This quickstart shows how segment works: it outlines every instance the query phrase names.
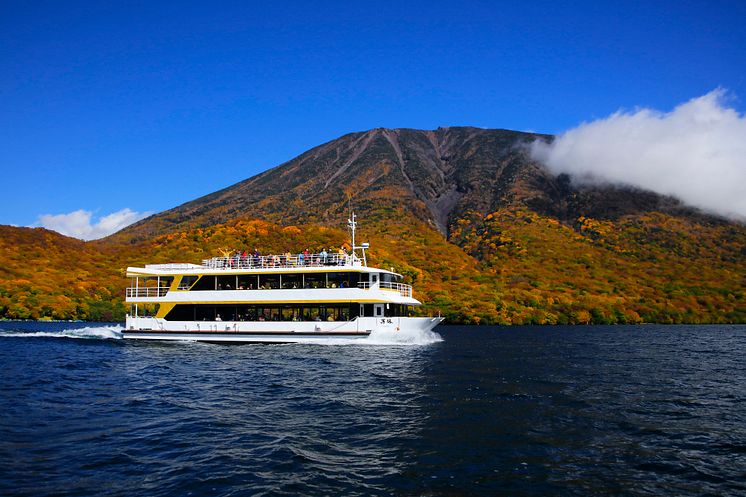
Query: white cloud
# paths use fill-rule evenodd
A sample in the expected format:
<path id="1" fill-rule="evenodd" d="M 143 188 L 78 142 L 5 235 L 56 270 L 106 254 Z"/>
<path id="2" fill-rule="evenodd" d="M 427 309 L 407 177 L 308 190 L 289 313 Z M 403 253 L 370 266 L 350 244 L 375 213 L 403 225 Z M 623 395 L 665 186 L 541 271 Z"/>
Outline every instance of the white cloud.
<path id="1" fill-rule="evenodd" d="M 676 197 L 684 202 L 707 211 L 742 221 L 746 219 L 746 117 L 725 105 L 726 93 L 720 88 L 707 94 L 684 103 L 667 113 L 649 109 L 638 109 L 633 112 L 619 111 L 606 118 L 583 124 L 558 136 L 553 143 L 535 142 L 531 149 L 532 156 L 545 164 L 555 173 L 569 173 L 575 181 L 583 183 L 618 183 L 637 187 Z"/>
<path id="2" fill-rule="evenodd" d="M 67 214 L 61 214 L 55 215 L 47 214 L 39 216 L 36 224 L 45 228 L 56 231 L 64 235 L 85 240 L 90 240 L 104 237 L 120 230 L 129 225 L 150 215 L 151 212 L 139 213 L 126 208 L 99 218 L 97 222 L 92 223 L 92 212 L 81 209 Z"/>

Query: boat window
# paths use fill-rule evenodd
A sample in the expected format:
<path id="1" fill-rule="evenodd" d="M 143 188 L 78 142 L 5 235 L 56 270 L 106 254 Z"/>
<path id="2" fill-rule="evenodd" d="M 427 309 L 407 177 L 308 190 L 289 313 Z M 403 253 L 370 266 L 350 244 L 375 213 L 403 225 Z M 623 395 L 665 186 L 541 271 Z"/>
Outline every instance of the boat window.
<path id="1" fill-rule="evenodd" d="M 308 273 L 303 275 L 304 283 L 304 288 L 326 288 L 326 273 Z"/>
<path id="2" fill-rule="evenodd" d="M 349 306 L 328 306 L 323 308 L 322 319 L 326 321 L 347 321 L 349 318 Z"/>
<path id="3" fill-rule="evenodd" d="M 195 306 L 191 305 L 179 304 L 174 307 L 165 317 L 166 320 L 171 321 L 192 321 L 196 320 L 195 310 Z"/>
<path id="4" fill-rule="evenodd" d="M 137 304 L 136 307 L 137 307 L 136 311 L 138 315 L 143 317 L 156 316 L 160 307 L 160 304 Z"/>
<path id="5" fill-rule="evenodd" d="M 264 307 L 264 316 L 265 320 L 270 321 L 280 321 L 280 307 Z"/>
<path id="6" fill-rule="evenodd" d="M 302 288 L 302 278 L 300 274 L 282 274 L 281 277 L 282 289 L 295 289 Z"/>
<path id="7" fill-rule="evenodd" d="M 348 319 L 350 320 L 354 319 L 360 315 L 361 306 L 358 304 L 352 304 L 348 306 Z"/>
<path id="8" fill-rule="evenodd" d="M 327 273 L 327 288 L 350 288 L 350 279 L 349 277 L 350 273 L 346 272 L 340 273 Z"/>
<path id="9" fill-rule="evenodd" d="M 283 306 L 281 310 L 281 319 L 284 321 L 295 321 L 300 320 L 301 312 L 301 308 L 299 307 Z"/>
<path id="10" fill-rule="evenodd" d="M 236 316 L 236 307 L 234 306 L 220 305 L 215 307 L 215 316 L 214 320 L 219 321 L 234 321 Z"/>
<path id="11" fill-rule="evenodd" d="M 372 284 L 376 284 L 378 280 L 378 274 L 376 273 L 371 273 L 371 282 Z"/>
<path id="12" fill-rule="evenodd" d="M 193 276 L 189 275 L 191 276 L 182 276 L 180 281 L 178 285 L 178 289 L 181 290 L 189 290 L 194 284 L 198 279 L 198 276 Z"/>
<path id="13" fill-rule="evenodd" d="M 216 311 L 214 306 L 196 306 L 195 312 L 195 316 L 197 321 L 215 321 Z"/>
<path id="14" fill-rule="evenodd" d="M 201 276 L 197 282 L 193 285 L 191 289 L 192 291 L 215 290 L 216 288 L 216 276 Z"/>
<path id="15" fill-rule="evenodd" d="M 244 321 L 344 321 L 356 318 L 363 306 L 357 303 L 343 304 L 315 305 L 307 305 L 303 306 L 299 304 L 285 305 L 250 305 L 178 304 L 164 317 L 168 321 L 217 321 L 218 315 L 221 321 L 239 322 Z M 152 305 L 146 309 L 141 304 L 137 311 L 140 316 L 152 315 L 157 311 L 157 307 Z M 370 315 L 373 316 L 373 304 L 365 304 L 369 309 Z"/>
<path id="16" fill-rule="evenodd" d="M 260 274 L 259 277 L 259 289 L 276 289 L 280 288 L 280 276 L 277 274 Z"/>
<path id="17" fill-rule="evenodd" d="M 217 276 L 217 290 L 235 290 L 237 287 L 237 277 L 234 275 L 227 276 Z"/>
<path id="18" fill-rule="evenodd" d="M 258 287 L 258 275 L 238 275 L 238 290 L 252 290 Z"/>
<path id="19" fill-rule="evenodd" d="M 385 317 L 407 316 L 408 312 L 407 308 L 411 306 L 407 306 L 399 304 L 386 304 L 384 314 Z"/>
<path id="20" fill-rule="evenodd" d="M 347 321 L 351 319 L 350 314 L 350 308 L 349 306 L 347 307 L 342 307 L 339 309 L 338 320 L 341 321 Z"/>
<path id="21" fill-rule="evenodd" d="M 249 321 L 253 321 L 257 320 L 258 315 L 256 306 L 245 306 L 245 311 L 240 315 L 242 315 L 244 320 Z"/>

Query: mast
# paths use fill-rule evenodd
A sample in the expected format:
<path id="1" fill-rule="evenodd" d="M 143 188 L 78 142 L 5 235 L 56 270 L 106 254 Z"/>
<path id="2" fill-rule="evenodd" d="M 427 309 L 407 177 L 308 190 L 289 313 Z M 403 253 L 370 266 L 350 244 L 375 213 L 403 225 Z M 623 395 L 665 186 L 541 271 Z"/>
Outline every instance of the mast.
<path id="1" fill-rule="evenodd" d="M 362 253 L 363 259 L 363 265 L 367 267 L 366 250 L 370 245 L 367 243 L 363 243 L 359 246 L 356 246 L 355 236 L 357 223 L 356 218 L 354 211 L 351 211 L 350 219 L 349 217 L 348 221 L 348 225 L 351 231 L 351 241 L 353 261 L 356 256 L 355 249 L 360 249 Z"/>
<path id="2" fill-rule="evenodd" d="M 353 253 L 353 255 L 356 248 L 355 243 L 355 235 L 357 222 L 356 221 L 356 216 L 353 210 L 351 213 L 351 217 L 352 218 L 348 219 L 348 224 L 351 230 L 351 244 Z"/>

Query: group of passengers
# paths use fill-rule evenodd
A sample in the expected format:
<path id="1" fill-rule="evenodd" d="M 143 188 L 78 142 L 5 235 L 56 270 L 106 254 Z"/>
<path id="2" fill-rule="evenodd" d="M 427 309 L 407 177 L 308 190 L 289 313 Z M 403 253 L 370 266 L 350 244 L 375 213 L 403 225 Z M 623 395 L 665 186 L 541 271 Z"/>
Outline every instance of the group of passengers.
<path id="1" fill-rule="evenodd" d="M 290 251 L 277 255 L 262 255 L 259 250 L 255 248 L 252 254 L 244 250 L 237 250 L 231 256 L 226 258 L 226 264 L 230 267 L 242 268 L 255 267 L 275 267 L 298 266 L 316 266 L 345 265 L 349 255 L 345 247 L 341 246 L 336 252 L 324 248 L 317 253 L 312 253 L 307 249 L 294 255 Z"/>

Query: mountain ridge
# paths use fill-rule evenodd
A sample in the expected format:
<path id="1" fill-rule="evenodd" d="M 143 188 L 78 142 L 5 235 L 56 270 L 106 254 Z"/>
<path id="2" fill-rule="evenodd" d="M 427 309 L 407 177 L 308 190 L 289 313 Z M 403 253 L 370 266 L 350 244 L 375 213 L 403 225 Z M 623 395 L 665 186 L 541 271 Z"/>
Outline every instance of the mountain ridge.
<path id="1" fill-rule="evenodd" d="M 207 226 L 243 217 L 259 218 L 274 222 L 301 222 L 303 216 L 310 216 L 313 222 L 339 224 L 347 215 L 349 199 L 363 215 L 371 206 L 369 200 L 375 197 L 379 206 L 396 204 L 390 199 L 376 198 L 375 191 L 388 187 L 414 216 L 431 224 L 447 238 L 454 212 L 457 218 L 468 209 L 487 214 L 499 207 L 517 203 L 567 222 L 583 214 L 595 217 L 619 217 L 627 213 L 658 210 L 679 215 L 696 216 L 714 222 L 717 218 L 684 205 L 676 199 L 637 189 L 613 185 L 599 187 L 575 186 L 567 175 L 556 176 L 528 155 L 527 146 L 535 140 L 552 140 L 551 135 L 469 127 L 450 127 L 430 130 L 375 128 L 368 131 L 349 133 L 311 149 L 288 161 L 227 187 L 139 221 L 112 236 L 119 241 L 138 240 L 184 227 Z"/>
<path id="2" fill-rule="evenodd" d="M 248 215 L 276 220 L 278 210 L 287 218 L 296 220 L 290 211 L 281 207 L 282 202 L 306 210 L 310 201 L 320 199 L 325 206 L 335 203 L 334 199 L 324 198 L 325 194 L 337 194 L 337 213 L 346 212 L 348 195 L 354 199 L 379 187 L 378 183 L 390 179 L 404 188 L 399 191 L 404 198 L 416 202 L 412 207 L 420 219 L 427 219 L 437 226 L 441 232 L 446 232 L 449 214 L 462 196 L 464 186 L 459 184 L 463 179 L 458 176 L 458 164 L 454 168 L 453 159 L 460 160 L 458 148 L 468 146 L 470 141 L 479 136 L 492 135 L 491 140 L 503 138 L 501 152 L 508 154 L 512 151 L 517 137 L 523 137 L 523 144 L 547 135 L 531 134 L 506 130 L 490 130 L 468 127 L 456 127 L 425 131 L 408 128 L 387 129 L 381 128 L 347 134 L 313 148 L 282 164 L 225 188 L 145 219 L 125 229 L 123 233 L 134 233 L 157 220 L 168 226 L 179 227 L 183 221 L 198 219 L 203 226 L 229 220 L 231 215 Z M 233 209 L 221 216 L 207 212 L 226 203 L 233 203 Z M 267 193 L 280 196 L 281 203 L 266 202 Z M 303 199 L 306 206 L 291 203 L 298 198 Z M 284 191 L 279 191 L 275 186 L 281 184 Z M 145 229 L 147 233 L 162 232 Z"/>

